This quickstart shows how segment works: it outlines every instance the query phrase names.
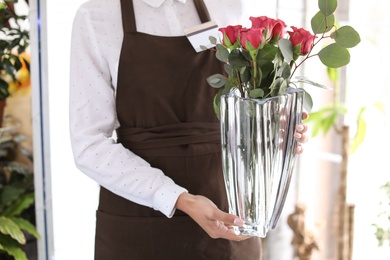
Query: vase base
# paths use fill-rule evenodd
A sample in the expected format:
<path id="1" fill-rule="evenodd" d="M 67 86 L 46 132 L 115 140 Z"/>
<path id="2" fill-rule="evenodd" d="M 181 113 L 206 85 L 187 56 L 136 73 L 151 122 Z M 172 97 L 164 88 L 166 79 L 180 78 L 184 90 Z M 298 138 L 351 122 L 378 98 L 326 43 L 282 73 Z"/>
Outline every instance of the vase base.
<path id="1" fill-rule="evenodd" d="M 234 232 L 236 235 L 243 236 L 249 236 L 265 238 L 268 231 L 267 229 L 263 227 L 258 227 L 249 225 L 245 225 L 241 227 L 233 227 Z"/>

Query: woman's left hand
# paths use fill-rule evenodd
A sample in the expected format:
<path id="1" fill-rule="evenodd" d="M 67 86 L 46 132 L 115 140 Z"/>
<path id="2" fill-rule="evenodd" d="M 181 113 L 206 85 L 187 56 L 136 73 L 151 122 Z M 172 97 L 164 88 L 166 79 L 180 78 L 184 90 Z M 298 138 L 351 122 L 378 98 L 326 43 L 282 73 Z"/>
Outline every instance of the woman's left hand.
<path id="1" fill-rule="evenodd" d="M 296 152 L 297 154 L 301 154 L 303 152 L 303 148 L 302 144 L 307 142 L 308 141 L 308 137 L 306 133 L 307 129 L 308 128 L 306 124 L 302 123 L 303 124 L 298 124 L 296 127 L 296 131 L 294 135 L 295 138 L 298 142 L 298 144 L 296 148 Z M 305 112 L 303 112 L 302 115 L 302 120 L 304 120 L 308 118 L 308 114 Z"/>

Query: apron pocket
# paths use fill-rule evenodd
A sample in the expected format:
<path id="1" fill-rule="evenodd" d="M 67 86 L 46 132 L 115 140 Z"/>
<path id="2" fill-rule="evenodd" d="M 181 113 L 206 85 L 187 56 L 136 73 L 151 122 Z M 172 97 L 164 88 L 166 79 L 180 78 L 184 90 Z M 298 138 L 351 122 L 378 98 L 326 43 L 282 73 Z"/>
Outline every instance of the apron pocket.
<path id="1" fill-rule="evenodd" d="M 204 258 L 199 256 L 199 243 L 204 236 L 205 232 L 188 216 L 182 216 L 174 217 L 170 219 L 165 217 L 154 217 L 148 218 L 144 217 L 132 217 L 112 215 L 102 211 L 97 211 L 97 218 L 95 248 L 95 259 L 100 260 L 106 260 L 110 259 L 121 260 L 160 260 L 175 259 L 198 260 Z"/>

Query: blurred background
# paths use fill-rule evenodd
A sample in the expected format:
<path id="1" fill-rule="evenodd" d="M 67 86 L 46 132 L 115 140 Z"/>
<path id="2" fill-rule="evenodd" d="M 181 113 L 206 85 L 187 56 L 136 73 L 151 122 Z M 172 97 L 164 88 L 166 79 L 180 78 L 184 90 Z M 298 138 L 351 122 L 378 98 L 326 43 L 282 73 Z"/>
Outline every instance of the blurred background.
<path id="1" fill-rule="evenodd" d="M 351 50 L 351 61 L 348 66 L 336 71 L 329 71 L 314 58 L 305 64 L 300 73 L 315 81 L 333 87 L 333 91 L 306 87 L 313 97 L 315 105 L 309 121 L 310 141 L 304 147 L 305 153 L 300 156 L 283 213 L 278 225 L 263 241 L 264 259 L 286 260 L 299 259 L 327 260 L 334 259 L 343 260 L 390 259 L 390 173 L 388 162 L 390 103 L 390 83 L 387 63 L 390 59 L 390 18 L 387 12 L 390 8 L 390 2 L 386 0 L 373 0 L 364 2 L 352 0 L 339 0 L 336 16 L 340 25 L 350 24 L 360 33 L 361 43 Z M 93 259 L 94 233 L 98 186 L 75 168 L 70 148 L 68 128 L 68 91 L 70 40 L 72 22 L 77 8 L 86 0 L 37 0 L 31 1 L 18 0 L 14 7 L 14 12 L 21 17 L 18 25 L 10 21 L 12 26 L 20 26 L 20 32 L 28 32 L 30 45 L 18 55 L 22 61 L 16 78 L 4 78 L 6 72 L 2 69 L 0 76 L 13 88 L 5 99 L 5 109 L 0 134 L 1 174 L 11 161 L 17 161 L 34 176 L 35 200 L 31 202 L 36 213 L 30 220 L 36 227 L 40 237 L 37 241 L 33 236 L 27 241 L 33 241 L 31 247 L 22 247 L 30 259 L 82 260 Z M 253 16 L 265 15 L 283 20 L 288 24 L 309 28 L 311 18 L 318 10 L 317 1 L 301 0 L 294 1 L 284 0 L 267 1 L 256 0 L 250 8 Z M 12 153 L 23 155 L 9 157 L 9 143 L 13 142 Z M 300 243 L 292 243 L 293 238 L 304 238 Z M 5 6 L 6 1 L 0 0 L 0 6 Z M 3 28 L 5 20 L 0 16 Z M 0 191 L 2 201 L 6 197 Z M 4 256 L 0 254 L 0 259 L 9 259 Z M 31 185 L 25 191 L 31 191 Z"/>

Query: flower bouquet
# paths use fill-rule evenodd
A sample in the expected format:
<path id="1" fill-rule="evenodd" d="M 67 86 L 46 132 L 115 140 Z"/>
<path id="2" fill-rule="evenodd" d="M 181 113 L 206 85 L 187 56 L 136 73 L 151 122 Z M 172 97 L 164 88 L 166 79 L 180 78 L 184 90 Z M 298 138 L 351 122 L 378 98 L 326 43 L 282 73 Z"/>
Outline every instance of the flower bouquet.
<path id="1" fill-rule="evenodd" d="M 350 26 L 336 27 L 334 13 L 337 6 L 337 0 L 318 0 L 319 11 L 311 20 L 312 33 L 302 28 L 288 27 L 282 20 L 265 17 L 250 17 L 252 28 L 245 28 L 240 25 L 230 26 L 219 29 L 223 36 L 219 44 L 215 38 L 210 37 L 211 42 L 216 46 L 216 58 L 223 62 L 225 73 L 211 75 L 207 80 L 212 87 L 220 88 L 214 99 L 214 109 L 221 122 L 221 136 L 223 168 L 230 213 L 240 216 L 245 222 L 244 227 L 236 227 L 236 234 L 265 237 L 267 232 L 275 227 L 281 213 L 288 190 L 292 172 L 294 168 L 296 142 L 293 137 L 296 125 L 301 122 L 301 115 L 303 107 L 310 112 L 313 103 L 309 94 L 304 89 L 297 87 L 301 82 L 323 88 L 327 88 L 304 77 L 297 77 L 293 80 L 294 73 L 308 58 L 317 57 L 327 67 L 337 68 L 348 64 L 350 60 L 349 48 L 356 46 L 360 41 L 359 34 Z M 328 44 L 314 55 L 315 47 L 326 38 Z"/>

